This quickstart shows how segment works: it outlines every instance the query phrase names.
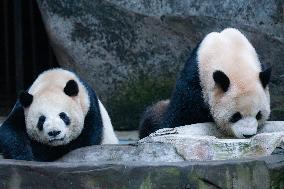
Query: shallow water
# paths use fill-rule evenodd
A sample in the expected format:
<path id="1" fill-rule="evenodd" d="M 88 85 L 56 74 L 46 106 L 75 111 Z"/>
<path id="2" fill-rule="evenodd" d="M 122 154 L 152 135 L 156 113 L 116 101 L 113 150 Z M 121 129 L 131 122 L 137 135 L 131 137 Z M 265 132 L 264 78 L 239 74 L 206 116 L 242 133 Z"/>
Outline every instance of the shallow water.
<path id="1" fill-rule="evenodd" d="M 115 131 L 116 134 L 119 140 L 119 144 L 131 144 L 137 142 L 139 139 L 138 135 L 138 131 L 136 130 L 132 131 Z"/>

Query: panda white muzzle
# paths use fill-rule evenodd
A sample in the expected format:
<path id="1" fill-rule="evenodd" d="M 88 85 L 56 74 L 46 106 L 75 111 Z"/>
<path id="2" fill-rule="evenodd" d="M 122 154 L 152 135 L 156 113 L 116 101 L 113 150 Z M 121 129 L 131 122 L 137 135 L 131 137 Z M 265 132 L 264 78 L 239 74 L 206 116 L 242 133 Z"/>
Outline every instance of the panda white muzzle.
<path id="1" fill-rule="evenodd" d="M 258 126 L 258 124 L 257 120 L 253 117 L 246 117 L 233 124 L 231 128 L 233 134 L 238 138 L 248 138 L 256 134 Z"/>

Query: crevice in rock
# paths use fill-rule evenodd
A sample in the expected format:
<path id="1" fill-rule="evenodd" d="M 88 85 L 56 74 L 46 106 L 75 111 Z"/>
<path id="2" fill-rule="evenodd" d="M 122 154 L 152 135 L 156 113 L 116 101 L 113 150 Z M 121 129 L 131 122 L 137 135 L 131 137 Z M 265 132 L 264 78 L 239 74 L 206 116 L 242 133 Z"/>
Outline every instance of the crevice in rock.
<path id="1" fill-rule="evenodd" d="M 222 188 L 212 182 L 208 180 L 203 178 L 199 178 L 199 180 L 200 180 L 206 184 L 214 187 L 217 189 L 222 189 Z"/>

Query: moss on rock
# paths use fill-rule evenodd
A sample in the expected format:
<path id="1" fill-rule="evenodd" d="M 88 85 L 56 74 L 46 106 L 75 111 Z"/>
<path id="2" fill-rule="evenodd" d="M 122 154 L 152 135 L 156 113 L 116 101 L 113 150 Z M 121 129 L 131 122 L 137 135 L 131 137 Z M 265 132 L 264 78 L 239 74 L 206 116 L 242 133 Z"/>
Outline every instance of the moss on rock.
<path id="1" fill-rule="evenodd" d="M 115 128 L 122 130 L 130 130 L 137 129 L 139 124 L 140 117 L 141 117 L 146 107 L 160 100 L 169 98 L 171 94 L 172 89 L 175 85 L 175 76 L 166 76 L 155 77 L 143 76 L 138 79 L 130 80 L 131 81 L 123 86 L 119 92 L 115 93 L 118 94 L 108 101 L 109 113 L 112 119 L 113 124 Z"/>

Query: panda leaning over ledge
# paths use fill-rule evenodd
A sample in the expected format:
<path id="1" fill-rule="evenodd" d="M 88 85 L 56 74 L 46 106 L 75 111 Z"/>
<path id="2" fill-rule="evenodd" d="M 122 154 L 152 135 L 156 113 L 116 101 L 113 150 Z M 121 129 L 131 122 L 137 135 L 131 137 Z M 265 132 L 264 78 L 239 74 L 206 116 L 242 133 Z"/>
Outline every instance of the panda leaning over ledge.
<path id="1" fill-rule="evenodd" d="M 162 128 L 170 128 L 198 123 L 209 122 L 215 122 L 220 131 L 226 136 L 230 136 L 236 138 L 248 138 L 256 134 L 258 128 L 269 118 L 270 112 L 270 107 L 269 82 L 271 74 L 271 68 L 266 68 L 260 62 L 257 54 L 254 48 L 245 36 L 239 30 L 232 28 L 228 28 L 220 32 L 213 32 L 207 35 L 197 47 L 193 51 L 190 57 L 186 63 L 176 83 L 176 86 L 170 99 L 158 102 L 146 110 L 140 124 L 140 138 L 143 138 L 155 131 Z"/>
<path id="2" fill-rule="evenodd" d="M 30 88 L 26 91 L 21 93 L 12 111 L 4 122 L 0 128 L 0 142 L 1 148 L 4 158 L 11 159 L 42 161 L 52 161 L 58 159 L 63 155 L 74 149 L 86 146 L 102 144 L 117 144 L 118 140 L 115 135 L 109 116 L 103 105 L 97 97 L 95 92 L 86 83 L 81 80 L 72 72 L 58 68 L 46 71 L 39 75 Z"/>

